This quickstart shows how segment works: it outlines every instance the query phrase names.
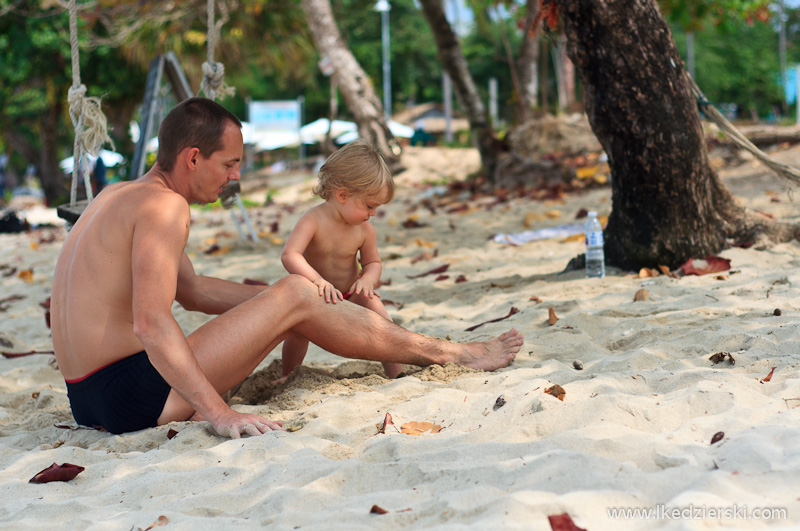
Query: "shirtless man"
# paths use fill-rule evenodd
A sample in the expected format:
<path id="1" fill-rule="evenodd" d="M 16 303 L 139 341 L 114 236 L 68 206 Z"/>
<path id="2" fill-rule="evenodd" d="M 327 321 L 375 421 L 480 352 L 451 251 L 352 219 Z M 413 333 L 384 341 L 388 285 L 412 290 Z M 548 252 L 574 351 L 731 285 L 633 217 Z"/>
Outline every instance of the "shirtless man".
<path id="1" fill-rule="evenodd" d="M 56 266 L 51 299 L 51 318 L 54 352 L 65 380 L 74 417 L 79 424 L 101 426 L 115 434 L 192 418 L 207 420 L 220 435 L 238 438 L 242 434 L 256 435 L 280 428 L 280 422 L 230 409 L 220 395 L 241 383 L 289 333 L 297 334 L 331 352 L 345 357 L 421 365 L 454 363 L 490 371 L 508 365 L 520 349 L 524 339 L 513 329 L 488 342 L 454 343 L 409 332 L 369 310 L 353 304 L 326 305 L 313 284 L 299 275 L 289 275 L 266 289 L 196 274 L 184 251 L 190 227 L 190 202 L 215 202 L 224 184 L 240 178 L 239 164 L 243 148 L 240 120 L 217 103 L 203 98 L 191 98 L 174 107 L 159 128 L 159 155 L 153 168 L 139 180 L 109 185 L 91 202 L 67 236 Z M 188 310 L 219 315 L 186 337 L 170 311 L 175 300 Z"/>

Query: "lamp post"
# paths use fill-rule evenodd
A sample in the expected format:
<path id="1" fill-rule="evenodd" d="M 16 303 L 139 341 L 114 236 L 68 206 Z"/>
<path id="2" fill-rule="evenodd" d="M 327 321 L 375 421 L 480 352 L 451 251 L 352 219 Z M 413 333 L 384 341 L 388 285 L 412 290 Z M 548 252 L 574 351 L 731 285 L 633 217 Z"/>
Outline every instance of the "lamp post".
<path id="1" fill-rule="evenodd" d="M 391 70 L 389 50 L 390 50 L 389 31 L 389 12 L 391 8 L 388 0 L 378 0 L 373 9 L 381 13 L 382 25 L 382 40 L 383 62 L 383 101 L 384 111 L 387 121 L 391 116 Z"/>

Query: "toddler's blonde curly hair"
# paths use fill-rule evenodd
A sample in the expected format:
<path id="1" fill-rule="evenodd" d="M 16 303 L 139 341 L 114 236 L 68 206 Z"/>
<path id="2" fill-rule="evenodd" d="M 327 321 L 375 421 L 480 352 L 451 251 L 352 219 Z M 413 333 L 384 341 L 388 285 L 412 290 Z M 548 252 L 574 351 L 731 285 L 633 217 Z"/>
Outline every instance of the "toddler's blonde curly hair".
<path id="1" fill-rule="evenodd" d="M 387 204 L 393 197 L 395 189 L 391 173 L 383 157 L 378 150 L 365 140 L 359 139 L 344 146 L 329 156 L 319 172 L 317 185 L 313 189 L 313 193 L 326 200 L 333 197 L 338 189 L 343 188 L 353 195 L 378 196 L 385 192 Z"/>

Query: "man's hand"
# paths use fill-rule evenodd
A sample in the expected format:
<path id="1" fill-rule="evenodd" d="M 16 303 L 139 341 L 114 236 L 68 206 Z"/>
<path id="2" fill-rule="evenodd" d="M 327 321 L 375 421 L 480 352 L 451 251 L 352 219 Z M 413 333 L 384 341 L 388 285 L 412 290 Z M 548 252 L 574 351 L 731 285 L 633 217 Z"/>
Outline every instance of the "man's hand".
<path id="1" fill-rule="evenodd" d="M 319 296 L 324 296 L 327 303 L 333 302 L 335 304 L 340 301 L 344 300 L 342 293 L 338 290 L 329 282 L 320 277 L 312 283 L 318 287 Z"/>
<path id="2" fill-rule="evenodd" d="M 348 291 L 348 293 L 355 294 L 362 294 L 366 297 L 371 299 L 375 297 L 381 298 L 377 291 L 375 291 L 372 283 L 363 281 L 363 278 L 358 278 L 353 284 Z"/>
<path id="3" fill-rule="evenodd" d="M 242 413 L 231 410 L 229 413 L 211 425 L 220 436 L 236 439 L 240 438 L 242 434 L 247 434 L 253 436 L 257 436 L 269 431 L 278 430 L 282 431 L 282 422 L 269 420 L 259 415 Z"/>

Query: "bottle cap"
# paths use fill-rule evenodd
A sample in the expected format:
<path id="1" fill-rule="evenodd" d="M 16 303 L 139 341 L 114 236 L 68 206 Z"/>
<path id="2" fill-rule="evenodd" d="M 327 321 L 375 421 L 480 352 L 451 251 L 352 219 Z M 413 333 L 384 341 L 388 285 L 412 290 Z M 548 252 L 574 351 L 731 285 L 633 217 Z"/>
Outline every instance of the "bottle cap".
<path id="1" fill-rule="evenodd" d="M 589 211 L 587 215 L 590 217 L 597 217 L 598 213 L 595 211 Z"/>

